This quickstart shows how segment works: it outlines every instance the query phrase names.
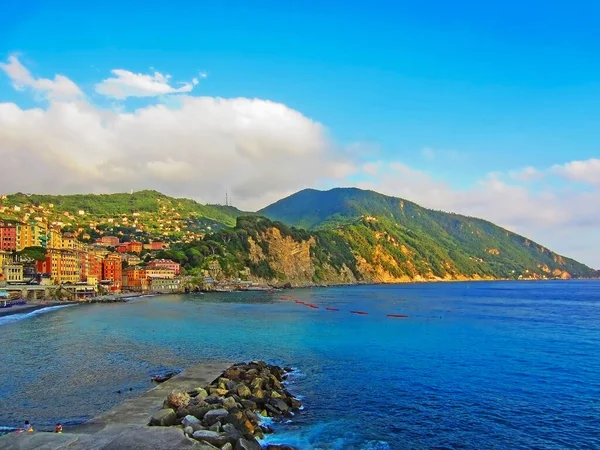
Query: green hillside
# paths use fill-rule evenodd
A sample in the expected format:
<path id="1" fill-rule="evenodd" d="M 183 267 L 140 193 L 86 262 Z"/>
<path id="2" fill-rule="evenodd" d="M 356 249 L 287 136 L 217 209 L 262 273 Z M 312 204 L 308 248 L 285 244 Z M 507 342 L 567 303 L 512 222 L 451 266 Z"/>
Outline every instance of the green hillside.
<path id="1" fill-rule="evenodd" d="M 97 194 L 51 195 L 17 193 L 5 196 L 0 202 L 4 209 L 0 216 L 1 219 L 16 220 L 40 217 L 52 222 L 61 222 L 66 229 L 82 228 L 88 233 L 95 236 L 98 232 L 119 233 L 132 237 L 136 233 L 145 236 L 161 236 L 165 238 L 182 237 L 187 231 L 200 234 L 225 227 L 235 226 L 236 217 L 244 213 L 231 206 L 211 205 L 204 205 L 189 199 L 169 197 L 152 189 L 131 193 Z"/>
<path id="2" fill-rule="evenodd" d="M 439 277 L 470 276 L 512 278 L 515 274 L 527 277 L 534 275 L 553 277 L 566 277 L 565 272 L 574 277 L 589 277 L 598 275 L 594 270 L 571 259 L 560 256 L 538 244 L 484 220 L 426 209 L 408 201 L 354 188 L 337 188 L 329 191 L 305 190 L 277 202 L 258 212 L 263 215 L 286 224 L 316 230 L 331 230 L 348 242 L 354 251 L 370 264 L 374 262 L 385 267 L 388 272 L 396 277 L 413 277 L 418 274 Z"/>

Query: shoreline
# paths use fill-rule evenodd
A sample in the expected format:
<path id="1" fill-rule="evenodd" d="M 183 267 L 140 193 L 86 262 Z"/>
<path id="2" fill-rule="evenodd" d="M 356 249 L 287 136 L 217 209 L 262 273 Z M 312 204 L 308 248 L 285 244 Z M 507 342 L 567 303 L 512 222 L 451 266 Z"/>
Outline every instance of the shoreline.
<path id="1" fill-rule="evenodd" d="M 72 305 L 82 303 L 75 301 L 60 302 L 54 301 L 56 302 L 39 303 L 35 303 L 23 305 L 18 305 L 6 308 L 0 309 L 0 318 L 19 314 L 25 314 L 44 309 L 52 307 L 61 306 Z"/>

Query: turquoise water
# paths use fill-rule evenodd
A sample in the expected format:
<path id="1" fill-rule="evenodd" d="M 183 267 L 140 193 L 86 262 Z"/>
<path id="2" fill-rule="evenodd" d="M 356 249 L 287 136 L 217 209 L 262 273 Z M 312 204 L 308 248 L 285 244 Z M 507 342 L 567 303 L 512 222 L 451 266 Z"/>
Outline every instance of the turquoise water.
<path id="1" fill-rule="evenodd" d="M 260 359 L 297 368 L 289 389 L 303 397 L 306 408 L 288 423 L 278 424 L 270 442 L 283 441 L 308 449 L 363 449 L 600 448 L 600 282 L 572 281 L 568 282 L 489 282 L 346 287 L 275 292 L 150 297 L 124 304 L 75 306 L 27 316 L 0 318 L 0 337 L 3 347 L 0 357 L 0 426 L 16 426 L 29 419 L 39 428 L 51 428 L 58 420 L 67 425 L 79 423 L 150 387 L 149 377 L 161 370 L 179 369 L 203 360 L 233 361 Z M 297 304 L 286 295 L 321 307 L 316 309 Z M 410 315 L 407 319 L 386 318 L 391 313 Z M 364 310 L 369 315 L 351 315 L 348 310 Z M 325 305 L 341 311 L 324 311 Z"/>

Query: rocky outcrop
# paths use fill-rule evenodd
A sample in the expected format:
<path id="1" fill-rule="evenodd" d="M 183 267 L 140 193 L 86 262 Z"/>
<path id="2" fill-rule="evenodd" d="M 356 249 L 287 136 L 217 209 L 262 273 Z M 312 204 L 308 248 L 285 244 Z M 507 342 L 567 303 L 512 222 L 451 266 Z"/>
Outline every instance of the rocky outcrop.
<path id="1" fill-rule="evenodd" d="M 187 436 L 203 443 L 222 450 L 260 450 L 259 439 L 273 430 L 261 424 L 261 417 L 270 417 L 278 419 L 292 416 L 303 405 L 284 387 L 283 383 L 291 369 L 269 365 L 261 361 L 236 364 L 228 369 L 208 386 L 199 387 L 189 392 L 171 392 L 164 403 L 164 408 L 154 414 L 149 425 L 162 426 L 180 425 Z M 274 447 L 275 448 L 293 449 L 288 446 Z"/>

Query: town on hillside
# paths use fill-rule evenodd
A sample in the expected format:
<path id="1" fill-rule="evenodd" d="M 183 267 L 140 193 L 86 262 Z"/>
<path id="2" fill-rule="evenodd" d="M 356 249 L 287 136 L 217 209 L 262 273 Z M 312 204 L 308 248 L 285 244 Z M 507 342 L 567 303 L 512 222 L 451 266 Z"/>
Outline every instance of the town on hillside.
<path id="1" fill-rule="evenodd" d="M 74 233 L 66 232 L 42 222 L 32 221 L 28 223 L 0 221 L 0 286 L 6 291 L 7 287 L 28 286 L 39 286 L 40 294 L 45 297 L 53 286 L 63 289 L 67 298 L 78 299 L 94 296 L 100 293 L 149 292 L 161 293 L 176 292 L 182 289 L 180 264 L 171 260 L 153 258 L 152 254 L 166 248 L 168 244 L 160 241 L 140 242 L 121 242 L 118 236 L 102 236 L 92 244 L 87 244 L 78 240 Z M 144 260 L 139 256 L 144 252 Z"/>

